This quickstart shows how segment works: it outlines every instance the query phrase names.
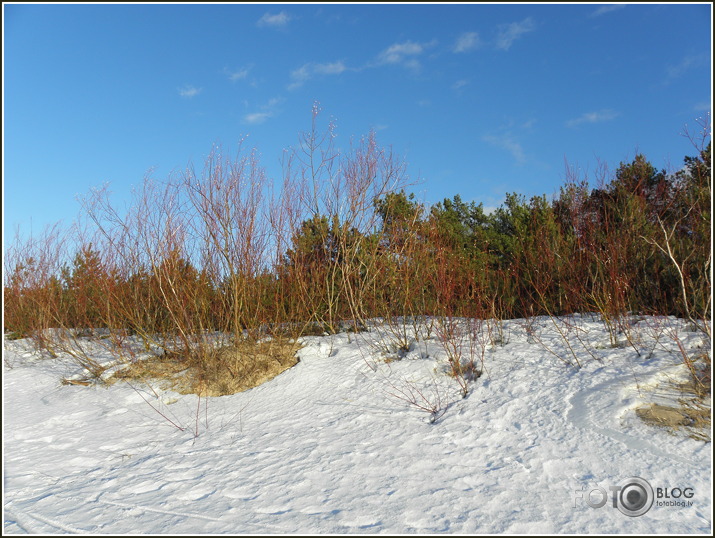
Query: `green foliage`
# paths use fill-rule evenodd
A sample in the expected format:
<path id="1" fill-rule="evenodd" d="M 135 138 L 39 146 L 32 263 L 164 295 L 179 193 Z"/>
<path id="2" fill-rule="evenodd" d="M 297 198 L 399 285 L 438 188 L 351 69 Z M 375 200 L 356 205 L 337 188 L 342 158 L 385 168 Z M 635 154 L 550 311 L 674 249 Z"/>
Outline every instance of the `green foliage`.
<path id="1" fill-rule="evenodd" d="M 484 213 L 483 204 L 476 204 L 475 202 L 465 203 L 458 194 L 451 199 L 446 199 L 432 207 L 430 216 L 438 231 L 442 243 L 447 244 L 463 252 L 466 257 L 472 259 L 478 258 L 483 249 L 490 243 L 491 219 Z"/>
<path id="2" fill-rule="evenodd" d="M 380 221 L 380 230 L 377 232 L 383 249 L 394 252 L 404 249 L 407 241 L 417 239 L 416 235 L 421 233 L 424 214 L 424 207 L 416 201 L 413 193 L 407 194 L 403 191 L 387 193 L 384 197 L 374 200 L 374 206 Z"/>
<path id="3" fill-rule="evenodd" d="M 61 277 L 63 292 L 63 300 L 66 310 L 65 314 L 70 327 L 84 327 L 88 328 L 105 326 L 107 320 L 108 308 L 104 291 L 110 277 L 107 273 L 100 257 L 100 252 L 96 250 L 90 245 L 82 246 L 75 256 L 70 267 L 64 266 L 61 271 Z"/>
<path id="4" fill-rule="evenodd" d="M 287 281 L 302 291 L 297 301 L 287 307 L 294 311 L 294 317 L 326 325 L 333 332 L 338 332 L 340 320 L 352 317 L 349 311 L 350 298 L 349 294 L 354 292 L 364 276 L 364 255 L 371 250 L 371 239 L 366 237 L 356 229 L 340 222 L 336 215 L 331 218 L 321 215 L 316 215 L 302 222 L 300 227 L 292 237 L 292 247 L 287 251 L 283 267 L 278 271 Z"/>
<path id="5" fill-rule="evenodd" d="M 406 194 L 403 189 L 402 191 L 388 193 L 383 197 L 375 200 L 374 203 L 376 210 L 381 219 L 384 230 L 391 230 L 395 228 L 402 227 L 409 223 L 420 219 L 423 211 L 422 206 L 416 202 L 414 193 Z"/>
<path id="6" fill-rule="evenodd" d="M 344 253 L 341 247 L 341 236 L 342 230 L 337 216 L 330 220 L 325 216 L 317 215 L 312 218 L 303 222 L 300 228 L 293 237 L 292 242 L 293 248 L 287 252 L 287 264 L 303 268 L 314 268 L 324 267 L 330 264 L 337 264 L 341 263 Z"/>
<path id="7" fill-rule="evenodd" d="M 5 329 L 24 335 L 52 326 L 126 328 L 140 334 L 178 334 L 231 328 L 236 334 L 272 322 L 307 323 L 337 331 L 342 320 L 375 317 L 437 315 L 491 317 L 519 317 L 595 310 L 610 318 L 632 311 L 684 315 L 691 310 L 709 319 L 711 295 L 711 144 L 696 155 L 684 159 L 685 168 L 672 176 L 656 168 L 642 155 L 619 165 L 611 182 L 591 190 L 586 182 L 569 181 L 552 202 L 540 195 L 528 199 L 517 193 L 507 194 L 503 204 L 488 215 L 481 203 L 463 201 L 458 194 L 427 208 L 404 190 L 389 192 L 365 204 L 377 219 L 359 230 L 335 215 L 310 215 L 297 226 L 277 263 L 244 270 L 239 262 L 228 264 L 237 270 L 223 273 L 192 261 L 183 247 L 158 253 L 133 266 L 118 263 L 92 243 L 81 247 L 60 270 L 28 254 L 9 263 L 4 285 Z"/>
<path id="8" fill-rule="evenodd" d="M 712 256 L 711 241 L 712 224 L 711 220 L 712 198 L 711 143 L 696 156 L 684 157 L 685 167 L 675 177 L 676 189 L 673 206 L 667 219 L 667 226 L 671 226 L 676 231 L 672 246 L 676 260 L 681 260 L 688 295 L 691 299 L 693 309 L 706 319 L 710 319 L 711 313 L 712 282 L 710 277 Z"/>

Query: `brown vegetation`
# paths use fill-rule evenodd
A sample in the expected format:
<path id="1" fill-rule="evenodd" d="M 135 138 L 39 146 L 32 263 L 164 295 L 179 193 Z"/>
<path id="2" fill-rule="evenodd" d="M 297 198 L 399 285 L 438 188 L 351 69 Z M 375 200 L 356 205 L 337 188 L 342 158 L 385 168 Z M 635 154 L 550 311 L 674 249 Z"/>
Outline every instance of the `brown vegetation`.
<path id="1" fill-rule="evenodd" d="M 320 135 L 315 105 L 311 130 L 300 135 L 298 146 L 287 155 L 280 185 L 268 180 L 255 151 L 230 157 L 215 147 L 199 175 L 192 166 L 162 182 L 147 178 L 124 214 L 111 202 L 106 190 L 94 191 L 82 201 L 89 224 L 83 231 L 52 228 L 39 237 L 16 241 L 5 253 L 5 334 L 31 336 L 42 349 L 70 352 L 87 370 L 102 373 L 73 334 L 76 329 L 105 328 L 108 349 L 132 363 L 138 352 L 126 344 L 131 337 L 174 361 L 177 369 L 188 360 L 197 371 L 194 387 L 207 383 L 215 394 L 235 390 L 249 374 L 242 357 L 288 364 L 254 343 L 265 337 L 286 335 L 293 338 L 308 331 L 337 332 L 347 322 L 364 327 L 369 318 L 381 318 L 387 325 L 392 351 L 409 349 L 412 339 L 426 337 L 420 331 L 435 329 L 450 358 L 454 374 L 466 394 L 468 381 L 480 372 L 486 338 L 484 320 L 496 320 L 488 337 L 497 340 L 498 320 L 548 315 L 567 343 L 570 355 L 558 359 L 579 368 L 584 356 L 561 317 L 576 312 L 598 312 L 615 346 L 629 340 L 628 313 L 676 315 L 688 319 L 709 341 L 711 316 L 711 249 L 710 245 L 711 153 L 708 124 L 703 124 L 696 155 L 685 159 L 686 168 L 672 175 L 656 169 L 641 155 L 619 167 L 611 178 L 602 167 L 594 189 L 567 166 L 567 182 L 553 201 L 510 194 L 494 213 L 486 214 L 481 204 L 463 202 L 458 195 L 429 207 L 404 192 L 408 184 L 404 163 L 370 134 L 343 154 L 335 148 L 333 125 Z M 683 362 L 690 367 L 695 361 L 683 350 Z M 709 379 L 698 380 L 709 391 Z M 429 315 L 434 324 L 420 323 Z"/>
<path id="2" fill-rule="evenodd" d="M 234 346 L 224 346 L 213 350 L 203 357 L 182 356 L 177 354 L 158 356 L 134 362 L 118 371 L 110 378 L 110 383 L 118 380 L 131 381 L 160 381 L 164 386 L 182 394 L 192 393 L 202 396 L 222 396 L 244 391 L 256 387 L 280 374 L 298 362 L 296 354 L 299 347 L 295 342 L 279 339 L 263 342 L 243 342 Z"/>

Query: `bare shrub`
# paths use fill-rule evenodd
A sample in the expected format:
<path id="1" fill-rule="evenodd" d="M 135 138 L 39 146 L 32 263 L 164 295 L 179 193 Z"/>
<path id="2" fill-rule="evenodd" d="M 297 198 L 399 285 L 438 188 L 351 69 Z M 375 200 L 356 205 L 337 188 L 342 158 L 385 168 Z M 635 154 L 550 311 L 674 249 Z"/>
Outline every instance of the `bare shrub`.
<path id="1" fill-rule="evenodd" d="M 384 389 L 388 397 L 392 398 L 420 411 L 428 413 L 430 423 L 434 424 L 446 413 L 449 403 L 448 396 L 442 387 L 441 388 L 433 378 L 430 382 L 420 383 L 402 378 L 396 381 L 386 377 L 385 380 L 388 388 Z"/>
<path id="2" fill-rule="evenodd" d="M 57 224 L 48 227 L 38 236 L 20 237 L 19 230 L 13 243 L 7 248 L 4 259 L 4 328 L 9 329 L 18 336 L 30 336 L 39 350 L 47 350 L 51 355 L 55 353 L 51 328 L 63 325 L 64 315 L 62 285 L 59 277 L 62 265 L 66 259 L 67 245 L 69 232 Z"/>
<path id="3" fill-rule="evenodd" d="M 192 210 L 196 216 L 190 223 L 194 235 L 193 239 L 199 243 L 201 265 L 216 283 L 221 283 L 222 292 L 219 296 L 224 303 L 221 309 L 225 317 L 225 325 L 216 328 L 232 333 L 235 342 L 241 341 L 245 329 L 251 332 L 254 338 L 266 315 L 260 300 L 261 288 L 259 277 L 264 267 L 269 238 L 267 211 L 264 195 L 267 180 L 254 149 L 248 156 L 241 157 L 240 153 L 233 159 L 224 156 L 219 148 L 214 148 L 206 161 L 202 175 L 198 177 L 190 166 L 182 176 L 182 186 L 188 195 Z"/>
<path id="4" fill-rule="evenodd" d="M 320 110 L 317 103 L 313 106 L 312 129 L 300 135 L 298 146 L 290 151 L 284 163 L 284 191 L 289 203 L 282 206 L 286 212 L 291 248 L 286 249 L 284 276 L 295 289 L 293 295 L 296 317 L 324 326 L 331 333 L 338 332 L 341 321 L 350 319 L 363 325 L 375 303 L 374 291 L 383 276 L 380 265 L 381 241 L 376 235 L 380 221 L 373 202 L 406 185 L 405 166 L 390 150 L 379 146 L 374 131 L 344 154 L 335 147 L 335 125 L 331 121 L 323 134 L 319 134 L 317 122 Z"/>

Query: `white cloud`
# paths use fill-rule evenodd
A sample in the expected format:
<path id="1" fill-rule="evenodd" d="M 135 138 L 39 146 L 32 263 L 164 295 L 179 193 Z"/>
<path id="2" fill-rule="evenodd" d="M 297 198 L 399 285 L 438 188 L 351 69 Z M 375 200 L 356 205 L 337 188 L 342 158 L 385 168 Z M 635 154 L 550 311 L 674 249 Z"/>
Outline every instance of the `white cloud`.
<path id="1" fill-rule="evenodd" d="M 269 118 L 273 116 L 273 112 L 257 112 L 253 113 L 249 113 L 244 117 L 244 121 L 249 124 L 260 124 L 265 122 Z"/>
<path id="2" fill-rule="evenodd" d="M 317 75 L 339 75 L 348 69 L 342 61 L 338 61 L 330 63 L 308 63 L 291 72 L 291 83 L 287 88 L 291 90 L 299 87 L 312 78 Z"/>
<path id="3" fill-rule="evenodd" d="M 311 78 L 311 73 L 310 64 L 306 64 L 301 67 L 291 72 L 291 77 L 292 81 L 288 88 L 292 90 L 297 88 L 303 85 L 307 81 Z"/>
<path id="4" fill-rule="evenodd" d="M 682 61 L 675 65 L 669 65 L 666 70 L 667 80 L 670 81 L 674 79 L 678 78 L 692 68 L 698 66 L 701 62 L 702 56 L 686 56 Z"/>
<path id="5" fill-rule="evenodd" d="M 184 87 L 178 89 L 179 96 L 186 98 L 190 98 L 194 97 L 199 94 L 202 90 L 202 88 L 197 88 L 193 86 L 189 85 L 185 85 Z"/>
<path id="6" fill-rule="evenodd" d="M 596 17 L 615 11 L 619 10 L 626 7 L 626 4 L 607 4 L 609 5 L 604 5 L 595 10 L 591 15 L 592 17 Z"/>
<path id="7" fill-rule="evenodd" d="M 384 63 L 401 63 L 406 57 L 421 54 L 423 51 L 423 47 L 418 43 L 407 41 L 407 42 L 392 45 L 380 53 L 379 56 L 380 61 Z"/>
<path id="8" fill-rule="evenodd" d="M 343 72 L 347 69 L 342 61 L 337 62 L 322 64 L 313 64 L 313 71 L 317 74 L 339 74 Z"/>
<path id="9" fill-rule="evenodd" d="M 417 71 L 421 66 L 418 57 L 426 51 L 427 49 L 436 45 L 436 40 L 426 43 L 419 43 L 411 41 L 407 41 L 403 43 L 396 43 L 379 53 L 377 60 L 379 65 L 392 64 L 399 64 Z"/>
<path id="10" fill-rule="evenodd" d="M 478 34 L 475 32 L 467 32 L 460 35 L 455 43 L 453 50 L 454 53 L 462 53 L 470 51 L 475 49 L 479 47 L 481 43 Z"/>
<path id="11" fill-rule="evenodd" d="M 599 123 L 612 120 L 619 116 L 618 112 L 608 109 L 603 109 L 603 110 L 585 113 L 578 117 L 567 121 L 566 124 L 567 127 L 574 127 L 581 124 L 588 123 Z"/>
<path id="12" fill-rule="evenodd" d="M 255 125 L 264 123 L 268 119 L 277 115 L 279 111 L 277 107 L 281 104 L 283 100 L 279 98 L 272 98 L 264 105 L 260 106 L 258 111 L 246 114 L 243 119 L 245 123 Z"/>
<path id="13" fill-rule="evenodd" d="M 520 22 L 513 23 L 499 26 L 496 47 L 502 50 L 509 50 L 514 41 L 515 41 L 523 35 L 534 30 L 536 25 L 530 17 Z"/>
<path id="14" fill-rule="evenodd" d="M 224 74 L 226 74 L 230 81 L 235 82 L 235 81 L 245 79 L 248 75 L 251 69 L 247 68 L 236 71 L 231 71 L 228 69 L 224 69 Z"/>
<path id="15" fill-rule="evenodd" d="M 462 79 L 457 81 L 452 85 L 452 90 L 458 90 L 469 84 L 470 83 L 466 80 Z"/>
<path id="16" fill-rule="evenodd" d="M 276 14 L 266 13 L 256 22 L 259 27 L 282 27 L 286 26 L 291 19 L 291 16 L 286 13 L 284 10 Z"/>
<path id="17" fill-rule="evenodd" d="M 415 58 L 410 58 L 412 59 L 406 60 L 404 61 L 402 65 L 406 68 L 407 68 L 413 71 L 418 71 L 421 69 L 421 65 L 420 61 Z"/>
<path id="18" fill-rule="evenodd" d="M 513 135 L 506 133 L 507 134 L 495 135 L 486 135 L 482 137 L 482 140 L 494 146 L 505 150 L 509 152 L 518 164 L 523 164 L 525 161 L 525 155 L 521 144 L 514 139 Z"/>

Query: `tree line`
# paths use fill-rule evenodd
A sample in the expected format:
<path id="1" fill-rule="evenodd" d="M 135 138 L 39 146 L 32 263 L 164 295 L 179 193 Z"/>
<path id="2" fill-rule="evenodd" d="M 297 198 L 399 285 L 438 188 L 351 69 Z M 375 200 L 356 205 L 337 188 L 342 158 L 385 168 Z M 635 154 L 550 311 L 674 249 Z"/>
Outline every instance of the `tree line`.
<path id="1" fill-rule="evenodd" d="M 54 227 L 41 236 L 17 242 L 6 249 L 4 284 L 4 331 L 20 336 L 41 335 L 48 328 L 104 328 L 115 334 L 136 335 L 150 343 L 170 334 L 174 348 L 189 352 L 205 344 L 199 335 L 220 332 L 237 339 L 275 333 L 337 332 L 347 325 L 360 327 L 369 319 L 438 316 L 506 319 L 594 311 L 613 324 L 631 312 L 685 317 L 704 326 L 711 317 L 711 145 L 703 143 L 676 174 L 656 169 L 641 153 L 594 186 L 567 167 L 566 181 L 554 199 L 508 194 L 502 206 L 488 213 L 482 203 L 466 202 L 458 195 L 429 206 L 410 193 L 404 163 L 370 134 L 345 152 L 335 148 L 332 124 L 323 135 L 318 132 L 315 109 L 312 129 L 300 135 L 299 144 L 285 160 L 281 185 L 269 183 L 254 151 L 231 159 L 215 148 L 199 174 L 191 166 L 160 183 L 148 177 L 124 214 L 113 205 L 106 190 L 95 190 L 81 202 L 88 226 L 66 230 Z"/>

